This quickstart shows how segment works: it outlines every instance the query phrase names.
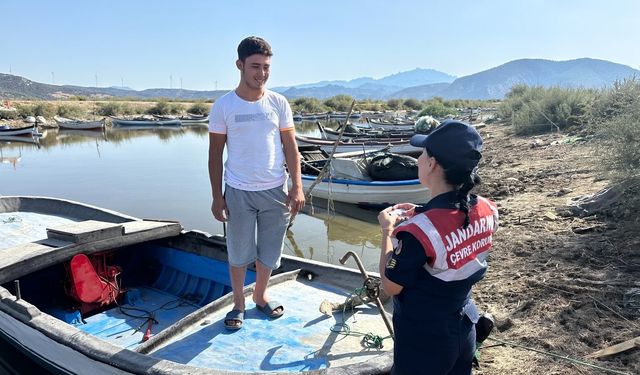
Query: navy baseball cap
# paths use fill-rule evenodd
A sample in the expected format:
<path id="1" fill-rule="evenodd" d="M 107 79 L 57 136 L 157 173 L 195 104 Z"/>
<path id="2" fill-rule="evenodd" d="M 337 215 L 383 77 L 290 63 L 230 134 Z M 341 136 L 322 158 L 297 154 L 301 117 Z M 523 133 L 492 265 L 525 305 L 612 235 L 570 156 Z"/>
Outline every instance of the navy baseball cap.
<path id="1" fill-rule="evenodd" d="M 438 162 L 445 168 L 452 168 L 459 167 L 467 170 L 471 170 L 477 166 L 481 158 L 481 154 L 483 142 L 481 137 L 474 127 L 464 122 L 453 120 L 447 120 L 442 123 L 427 135 L 416 134 L 410 140 L 410 145 L 427 149 L 429 155 L 435 157 Z"/>

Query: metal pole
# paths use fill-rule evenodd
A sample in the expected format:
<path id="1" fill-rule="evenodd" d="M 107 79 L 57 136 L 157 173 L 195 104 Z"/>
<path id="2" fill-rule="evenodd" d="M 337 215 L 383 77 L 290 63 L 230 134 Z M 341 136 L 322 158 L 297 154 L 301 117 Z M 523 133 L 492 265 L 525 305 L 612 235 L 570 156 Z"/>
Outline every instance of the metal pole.
<path id="1" fill-rule="evenodd" d="M 341 264 L 345 264 L 349 257 L 353 257 L 364 279 L 367 280 L 369 277 L 358 255 L 352 251 L 348 251 L 343 257 L 339 259 Z M 378 308 L 384 322 L 390 334 L 393 339 L 394 333 L 393 328 L 391 323 L 378 296 L 374 300 Z"/>
<path id="2" fill-rule="evenodd" d="M 15 300 L 21 300 L 21 293 L 19 280 L 14 280 L 15 291 L 17 299 Z"/>

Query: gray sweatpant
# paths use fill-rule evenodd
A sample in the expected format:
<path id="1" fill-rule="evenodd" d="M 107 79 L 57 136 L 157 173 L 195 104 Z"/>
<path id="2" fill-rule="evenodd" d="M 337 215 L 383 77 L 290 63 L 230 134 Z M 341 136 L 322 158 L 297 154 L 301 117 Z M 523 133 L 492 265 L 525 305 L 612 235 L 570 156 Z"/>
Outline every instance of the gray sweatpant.
<path id="1" fill-rule="evenodd" d="M 228 185 L 225 186 L 225 200 L 229 215 L 227 222 L 227 238 L 228 260 L 230 265 L 238 267 L 245 266 L 258 260 L 267 267 L 273 270 L 279 268 L 285 233 L 289 223 L 290 215 L 289 211 L 285 204 L 287 196 L 287 188 L 286 184 L 272 189 L 260 191 L 246 191 L 233 188 Z"/>

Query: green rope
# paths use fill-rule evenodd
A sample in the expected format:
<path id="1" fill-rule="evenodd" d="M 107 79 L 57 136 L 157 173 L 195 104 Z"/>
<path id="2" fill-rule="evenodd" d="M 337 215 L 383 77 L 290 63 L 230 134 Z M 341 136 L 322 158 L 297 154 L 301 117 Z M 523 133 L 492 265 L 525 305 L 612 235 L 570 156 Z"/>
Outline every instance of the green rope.
<path id="1" fill-rule="evenodd" d="M 329 329 L 332 332 L 347 336 L 363 336 L 361 342 L 366 348 L 373 349 L 382 349 L 384 340 L 392 337 L 391 335 L 384 337 L 371 333 L 367 333 L 352 331 L 350 326 L 346 323 L 345 314 L 348 300 L 355 296 L 362 298 L 367 295 L 367 289 L 365 286 L 357 288 L 346 297 L 342 312 L 342 323 L 337 323 Z"/>
<path id="2" fill-rule="evenodd" d="M 501 345 L 506 345 L 516 347 L 535 352 L 549 356 L 557 358 L 562 359 L 571 363 L 589 367 L 597 369 L 605 372 L 622 375 L 632 375 L 629 373 L 620 371 L 606 368 L 587 362 L 583 361 L 570 357 L 561 355 L 530 347 L 515 343 L 513 343 L 490 337 L 486 339 L 499 343 Z M 484 347 L 480 349 L 485 349 L 494 345 Z"/>

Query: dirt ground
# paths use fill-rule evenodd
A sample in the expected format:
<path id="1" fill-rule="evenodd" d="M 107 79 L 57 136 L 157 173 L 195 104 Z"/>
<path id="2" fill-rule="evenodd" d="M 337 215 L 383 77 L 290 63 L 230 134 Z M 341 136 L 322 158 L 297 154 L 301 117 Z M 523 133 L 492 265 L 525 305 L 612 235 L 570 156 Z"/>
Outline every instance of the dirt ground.
<path id="1" fill-rule="evenodd" d="M 595 142 L 580 141 L 577 137 L 558 133 L 537 136 L 521 137 L 509 134 L 509 127 L 492 124 L 479 129 L 485 140 L 485 150 L 480 172 L 483 182 L 479 193 L 497 202 L 501 226 L 494 238 L 494 246 L 487 277 L 474 287 L 474 298 L 481 310 L 495 315 L 497 328 L 481 348 L 481 366 L 474 374 L 593 374 L 616 373 L 640 374 L 640 347 L 600 359 L 584 359 L 584 356 L 603 348 L 640 336 L 640 236 L 622 222 L 636 213 L 622 212 L 617 219 L 609 215 L 595 215 L 581 218 L 563 212 L 572 199 L 598 192 L 610 183 L 598 172 L 599 156 L 594 152 Z M 578 364 L 574 361 L 585 361 L 603 368 L 599 369 Z M 494 339 L 522 346 L 504 345 Z"/>

